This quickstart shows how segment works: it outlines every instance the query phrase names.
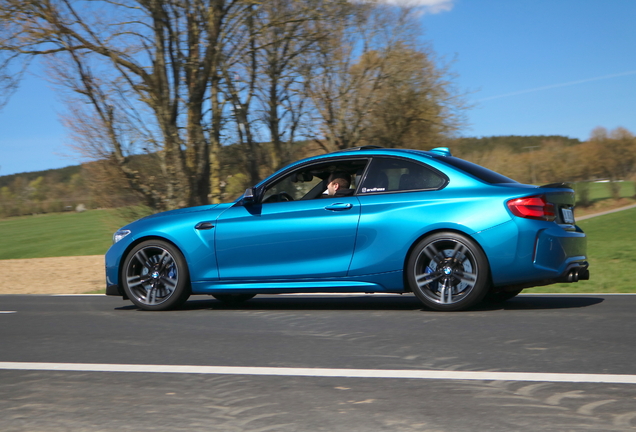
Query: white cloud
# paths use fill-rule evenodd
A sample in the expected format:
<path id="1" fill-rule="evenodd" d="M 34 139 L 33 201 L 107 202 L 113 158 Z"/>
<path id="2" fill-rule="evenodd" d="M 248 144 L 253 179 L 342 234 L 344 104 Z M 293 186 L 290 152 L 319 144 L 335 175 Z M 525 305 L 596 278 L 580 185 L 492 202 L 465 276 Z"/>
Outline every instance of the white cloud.
<path id="1" fill-rule="evenodd" d="M 376 2 L 390 5 L 414 7 L 419 9 L 425 13 L 437 14 L 437 13 L 449 11 L 454 7 L 454 0 L 375 0 Z"/>

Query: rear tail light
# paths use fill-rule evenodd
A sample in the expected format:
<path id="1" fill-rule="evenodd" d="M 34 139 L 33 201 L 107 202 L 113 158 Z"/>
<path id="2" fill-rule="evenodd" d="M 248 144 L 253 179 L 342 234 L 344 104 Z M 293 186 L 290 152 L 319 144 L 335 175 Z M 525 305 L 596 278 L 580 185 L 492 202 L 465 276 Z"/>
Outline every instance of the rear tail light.
<path id="1" fill-rule="evenodd" d="M 535 196 L 514 199 L 507 202 L 507 206 L 514 215 L 519 217 L 549 221 L 554 221 L 556 217 L 554 205 L 546 201 L 543 195 Z"/>

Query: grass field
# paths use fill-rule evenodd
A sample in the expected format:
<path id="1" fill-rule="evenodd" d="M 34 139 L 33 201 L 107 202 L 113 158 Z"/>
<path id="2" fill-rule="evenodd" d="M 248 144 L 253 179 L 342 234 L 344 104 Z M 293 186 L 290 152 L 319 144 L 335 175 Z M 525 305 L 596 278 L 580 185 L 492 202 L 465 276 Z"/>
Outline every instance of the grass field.
<path id="1" fill-rule="evenodd" d="M 112 235 L 115 230 L 127 222 L 117 210 L 93 210 L 80 213 L 73 212 L 11 218 L 0 220 L 0 259 L 42 258 L 47 257 L 93 255 L 104 254 L 112 243 Z"/>
<path id="2" fill-rule="evenodd" d="M 117 228 L 134 219 L 115 210 L 95 210 L 82 213 L 67 213 L 15 218 L 0 220 L 0 259 L 38 258 L 43 257 L 92 255 L 104 254 L 112 242 L 112 234 Z M 578 223 L 588 236 L 588 251 L 591 275 L 591 280 L 570 284 L 560 284 L 526 290 L 523 292 L 636 292 L 636 208 L 593 218 Z"/>
<path id="3" fill-rule="evenodd" d="M 589 199 L 593 202 L 611 197 L 610 183 L 606 182 L 588 182 L 586 183 L 589 187 Z M 636 191 L 634 181 L 624 181 L 620 183 L 620 197 L 628 198 L 636 196 Z M 574 183 L 573 186 L 575 191 L 581 188 L 582 183 Z"/>

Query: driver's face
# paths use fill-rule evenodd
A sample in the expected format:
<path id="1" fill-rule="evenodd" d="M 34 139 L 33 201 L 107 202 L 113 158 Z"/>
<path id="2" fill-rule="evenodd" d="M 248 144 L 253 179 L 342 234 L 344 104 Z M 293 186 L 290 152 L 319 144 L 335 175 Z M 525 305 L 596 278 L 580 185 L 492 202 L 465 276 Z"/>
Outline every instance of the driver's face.
<path id="1" fill-rule="evenodd" d="M 335 194 L 339 187 L 339 184 L 335 182 L 332 181 L 332 182 L 328 184 L 327 188 L 328 192 L 328 195 L 332 196 L 335 195 Z"/>

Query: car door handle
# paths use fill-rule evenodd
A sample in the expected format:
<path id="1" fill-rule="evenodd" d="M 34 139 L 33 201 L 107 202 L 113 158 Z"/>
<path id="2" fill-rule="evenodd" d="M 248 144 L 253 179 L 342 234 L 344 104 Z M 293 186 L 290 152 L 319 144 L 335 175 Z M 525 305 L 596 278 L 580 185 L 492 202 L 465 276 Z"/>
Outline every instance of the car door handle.
<path id="1" fill-rule="evenodd" d="M 214 225 L 210 222 L 199 222 L 195 227 L 195 229 L 200 230 L 208 230 L 214 228 Z"/>
<path id="2" fill-rule="evenodd" d="M 339 211 L 351 209 L 354 205 L 350 203 L 335 203 L 325 207 L 326 210 Z"/>

